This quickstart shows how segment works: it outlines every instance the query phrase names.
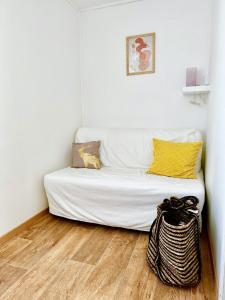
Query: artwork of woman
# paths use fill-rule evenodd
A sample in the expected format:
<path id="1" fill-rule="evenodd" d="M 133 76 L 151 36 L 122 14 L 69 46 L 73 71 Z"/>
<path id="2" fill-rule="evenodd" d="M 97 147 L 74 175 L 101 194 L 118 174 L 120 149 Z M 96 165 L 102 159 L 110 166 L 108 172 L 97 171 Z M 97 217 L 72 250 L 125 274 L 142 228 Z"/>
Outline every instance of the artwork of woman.
<path id="1" fill-rule="evenodd" d="M 149 33 L 151 34 L 147 34 L 136 36 L 132 36 L 127 38 L 127 75 L 136 75 L 141 74 L 154 73 L 155 71 L 155 34 L 153 33 Z"/>

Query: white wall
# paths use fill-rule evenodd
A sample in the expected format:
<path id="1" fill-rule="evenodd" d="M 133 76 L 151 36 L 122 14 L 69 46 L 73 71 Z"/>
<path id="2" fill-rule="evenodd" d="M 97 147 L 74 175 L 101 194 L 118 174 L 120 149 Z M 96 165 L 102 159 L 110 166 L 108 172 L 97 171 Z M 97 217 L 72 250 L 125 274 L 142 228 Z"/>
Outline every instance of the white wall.
<path id="1" fill-rule="evenodd" d="M 0 199 L 1 204 L 0 213 L 0 236 L 40 211 L 47 206 L 43 188 L 43 175 L 58 168 L 68 165 L 70 160 L 70 150 L 74 132 L 81 122 L 81 114 L 78 53 L 79 49 L 79 42 L 77 18 L 75 12 L 65 0 L 1 0 L 0 5 L 0 129 Z"/>
<path id="2" fill-rule="evenodd" d="M 225 74 L 225 4 L 224 0 L 216 0 L 215 5 L 213 38 L 212 45 L 212 91 L 210 95 L 208 112 L 209 112 L 208 120 L 207 139 L 206 173 L 206 184 L 208 199 L 209 223 L 209 230 L 211 243 L 212 247 L 217 279 L 219 284 L 220 299 L 222 299 L 222 288 L 224 276 L 225 260 L 225 178 L 225 98 L 225 86 L 224 82 Z"/>
<path id="3" fill-rule="evenodd" d="M 136 3 L 85 12 L 81 14 L 82 84 L 82 97 L 84 104 L 84 124 L 89 126 L 136 127 L 196 127 L 204 130 L 206 121 L 206 106 L 199 107 L 189 103 L 189 98 L 182 95 L 182 89 L 185 79 L 185 69 L 189 66 L 195 66 L 208 71 L 210 43 L 211 15 L 211 0 L 173 0 L 169 1 L 161 0 L 144 0 Z M 156 32 L 156 73 L 148 75 L 126 76 L 125 36 Z"/>

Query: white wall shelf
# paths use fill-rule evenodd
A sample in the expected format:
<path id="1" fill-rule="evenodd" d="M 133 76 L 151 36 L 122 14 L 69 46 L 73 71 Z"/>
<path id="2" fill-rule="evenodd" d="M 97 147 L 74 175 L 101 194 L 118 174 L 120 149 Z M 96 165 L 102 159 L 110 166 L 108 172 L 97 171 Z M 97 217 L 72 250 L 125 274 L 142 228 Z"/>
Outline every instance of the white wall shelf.
<path id="1" fill-rule="evenodd" d="M 184 87 L 183 90 L 183 94 L 188 95 L 193 95 L 204 94 L 208 94 L 210 91 L 210 86 L 208 85 L 204 85 L 206 86 L 196 86 Z"/>

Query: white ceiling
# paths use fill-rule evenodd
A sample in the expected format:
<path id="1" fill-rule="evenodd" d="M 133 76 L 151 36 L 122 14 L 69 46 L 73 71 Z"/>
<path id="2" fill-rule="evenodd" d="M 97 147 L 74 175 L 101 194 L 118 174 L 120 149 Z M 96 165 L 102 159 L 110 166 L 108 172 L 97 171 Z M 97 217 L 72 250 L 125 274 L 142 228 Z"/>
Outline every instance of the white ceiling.
<path id="1" fill-rule="evenodd" d="M 82 11 L 83 10 L 95 9 L 104 7 L 109 6 L 111 6 L 123 4 L 133 2 L 140 1 L 142 0 L 69 0 L 73 5 Z"/>

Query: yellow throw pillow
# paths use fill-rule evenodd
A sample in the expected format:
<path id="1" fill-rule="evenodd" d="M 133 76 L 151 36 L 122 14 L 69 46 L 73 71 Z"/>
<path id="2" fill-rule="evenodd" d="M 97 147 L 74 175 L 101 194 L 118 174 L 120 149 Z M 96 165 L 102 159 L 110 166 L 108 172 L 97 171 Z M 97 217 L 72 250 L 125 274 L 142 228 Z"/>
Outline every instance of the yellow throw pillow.
<path id="1" fill-rule="evenodd" d="M 153 161 L 150 167 L 145 173 L 172 177 L 181 178 L 196 179 L 196 165 L 199 153 L 200 150 L 203 144 L 202 142 L 171 142 L 157 139 L 153 139 Z"/>

